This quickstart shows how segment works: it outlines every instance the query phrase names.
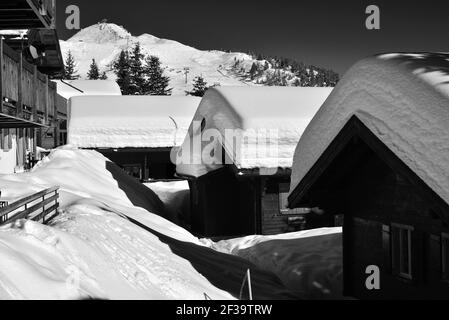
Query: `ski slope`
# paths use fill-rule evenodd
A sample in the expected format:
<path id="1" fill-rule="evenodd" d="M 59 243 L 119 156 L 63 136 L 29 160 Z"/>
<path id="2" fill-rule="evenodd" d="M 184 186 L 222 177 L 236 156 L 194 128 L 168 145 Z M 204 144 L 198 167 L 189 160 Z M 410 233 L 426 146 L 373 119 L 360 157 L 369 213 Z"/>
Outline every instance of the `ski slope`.
<path id="1" fill-rule="evenodd" d="M 158 56 L 165 70 L 165 74 L 171 78 L 170 85 L 173 89 L 172 95 L 185 95 L 185 91 L 191 89 L 191 83 L 194 77 L 203 76 L 209 85 L 219 84 L 236 86 L 249 84 L 234 76 L 230 71 L 236 59 L 243 61 L 242 66 L 249 71 L 254 61 L 249 55 L 242 53 L 229 53 L 221 51 L 202 51 L 172 40 L 158 38 L 149 34 L 145 34 L 138 36 L 133 36 L 122 27 L 111 23 L 99 23 L 81 30 L 67 41 L 60 41 L 61 48 L 64 58 L 70 50 L 76 60 L 78 73 L 85 78 L 93 58 L 95 59 L 101 71 L 106 71 L 109 79 L 114 79 L 115 75 L 112 71 L 112 63 L 117 58 L 121 51 L 129 49 L 139 42 L 143 53 Z M 189 68 L 187 82 L 184 68 Z"/>

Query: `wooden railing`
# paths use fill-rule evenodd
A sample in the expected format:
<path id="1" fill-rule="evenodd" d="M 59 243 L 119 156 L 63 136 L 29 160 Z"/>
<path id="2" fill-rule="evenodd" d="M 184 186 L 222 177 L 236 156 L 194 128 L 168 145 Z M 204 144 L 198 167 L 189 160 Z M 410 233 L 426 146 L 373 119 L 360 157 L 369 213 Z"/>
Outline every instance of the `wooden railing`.
<path id="1" fill-rule="evenodd" d="M 49 222 L 58 215 L 57 210 L 59 206 L 59 187 L 52 187 L 21 199 L 15 202 L 0 208 L 0 225 L 12 222 L 19 219 L 30 219 L 34 221 L 39 221 L 45 224 Z"/>
<path id="2" fill-rule="evenodd" d="M 1 95 L 0 106 L 0 113 L 4 113 L 31 121 L 48 125 L 50 121 L 56 119 L 57 115 L 56 102 L 56 83 L 49 81 L 48 76 L 39 72 L 36 66 L 29 63 L 22 57 L 22 54 L 15 51 L 5 44 L 4 41 L 0 40 L 0 91 Z"/>

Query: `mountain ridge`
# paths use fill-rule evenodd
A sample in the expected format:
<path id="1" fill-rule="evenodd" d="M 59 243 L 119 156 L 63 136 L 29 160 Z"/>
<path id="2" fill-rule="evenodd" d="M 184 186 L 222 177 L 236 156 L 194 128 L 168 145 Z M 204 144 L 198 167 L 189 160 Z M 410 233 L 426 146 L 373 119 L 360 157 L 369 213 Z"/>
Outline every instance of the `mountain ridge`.
<path id="1" fill-rule="evenodd" d="M 122 50 L 130 50 L 136 43 L 140 43 L 143 53 L 159 56 L 166 75 L 170 77 L 170 85 L 173 89 L 173 95 L 183 95 L 192 87 L 191 83 L 194 77 L 201 76 L 206 80 L 209 85 L 230 85 L 234 86 L 255 85 L 304 85 L 304 79 L 308 77 L 315 78 L 323 72 L 305 68 L 302 77 L 297 76 L 292 67 L 287 65 L 278 65 L 278 61 L 271 58 L 264 59 L 243 52 L 226 52 L 218 50 L 200 50 L 174 40 L 164 39 L 145 33 L 135 37 L 123 27 L 116 24 L 102 22 L 82 29 L 69 39 L 60 41 L 64 58 L 70 50 L 76 61 L 78 72 L 81 78 L 86 78 L 87 72 L 93 59 L 95 59 L 101 71 L 105 71 L 109 79 L 116 79 L 112 67 L 113 63 Z M 317 82 L 318 86 L 332 86 L 331 83 Z"/>

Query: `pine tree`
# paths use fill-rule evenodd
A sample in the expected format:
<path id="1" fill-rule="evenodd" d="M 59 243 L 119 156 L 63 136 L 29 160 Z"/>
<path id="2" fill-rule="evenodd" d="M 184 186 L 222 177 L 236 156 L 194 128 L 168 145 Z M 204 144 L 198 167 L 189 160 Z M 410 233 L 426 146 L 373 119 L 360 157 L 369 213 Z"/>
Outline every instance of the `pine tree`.
<path id="1" fill-rule="evenodd" d="M 144 78 L 145 70 L 142 61 L 145 58 L 141 51 L 141 47 L 138 42 L 134 47 L 130 55 L 129 60 L 129 64 L 130 68 L 129 69 L 131 84 L 130 89 L 132 94 L 139 95 L 145 94 L 145 76 Z"/>
<path id="2" fill-rule="evenodd" d="M 200 97 L 204 96 L 205 93 L 209 87 L 208 88 L 207 83 L 202 76 L 198 76 L 194 78 L 192 85 L 193 85 L 193 89 L 190 91 L 186 91 L 187 96 L 188 95 Z"/>
<path id="3" fill-rule="evenodd" d="M 150 55 L 145 58 L 144 75 L 145 73 L 146 79 L 143 88 L 143 94 L 150 95 L 162 95 L 164 96 L 171 95 L 172 88 L 168 88 L 169 82 L 170 81 L 169 77 L 163 75 L 163 71 L 159 58 L 155 56 Z"/>
<path id="4" fill-rule="evenodd" d="M 96 80 L 100 78 L 100 75 L 98 66 L 95 60 L 96 59 L 92 59 L 92 64 L 91 62 L 90 68 L 87 74 L 87 78 L 90 80 Z"/>
<path id="5" fill-rule="evenodd" d="M 70 50 L 67 54 L 66 61 L 65 61 L 63 78 L 66 80 L 75 80 L 80 78 L 80 77 L 77 73 L 76 67 L 76 63 L 75 59 L 72 54 Z"/>
<path id="6" fill-rule="evenodd" d="M 258 65 L 254 62 L 252 65 L 251 70 L 250 68 L 249 74 L 252 80 L 253 79 L 254 79 L 259 70 L 258 67 Z"/>
<path id="7" fill-rule="evenodd" d="M 102 80 L 107 80 L 108 78 L 105 71 L 103 71 L 100 76 L 99 79 Z"/>
<path id="8" fill-rule="evenodd" d="M 128 95 L 132 94 L 130 74 L 130 70 L 129 55 L 127 51 L 122 50 L 118 58 L 114 63 L 113 68 L 115 73 L 117 77 L 116 81 L 120 87 L 123 95 Z"/>

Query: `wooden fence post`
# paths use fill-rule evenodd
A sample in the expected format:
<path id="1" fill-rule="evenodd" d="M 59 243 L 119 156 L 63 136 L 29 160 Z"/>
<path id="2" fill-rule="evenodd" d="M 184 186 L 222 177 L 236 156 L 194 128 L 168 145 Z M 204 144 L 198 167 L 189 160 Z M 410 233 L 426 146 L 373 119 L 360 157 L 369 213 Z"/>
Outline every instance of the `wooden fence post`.
<path id="1" fill-rule="evenodd" d="M 3 40 L 1 36 L 0 37 L 0 113 L 4 112 L 3 111 Z"/>
<path id="2" fill-rule="evenodd" d="M 23 62 L 23 55 L 21 51 L 19 54 L 18 73 L 18 99 L 16 107 L 16 112 L 17 116 L 22 118 L 23 116 L 23 93 L 22 82 Z"/>
<path id="3" fill-rule="evenodd" d="M 46 75 L 45 78 L 45 110 L 44 117 L 45 125 L 49 124 L 48 123 L 49 109 L 49 86 L 48 75 Z"/>
<path id="4" fill-rule="evenodd" d="M 55 127 L 54 130 L 54 135 L 55 135 L 54 139 L 55 147 L 61 146 L 60 145 L 60 140 L 59 136 L 60 134 L 59 129 L 60 123 L 58 117 L 57 98 L 57 87 L 55 84 L 54 89 L 52 92 L 53 96 L 54 111 L 54 115 L 53 115 Z"/>
<path id="5" fill-rule="evenodd" d="M 33 72 L 33 101 L 32 112 L 33 120 L 34 122 L 38 122 L 38 114 L 37 110 L 38 98 L 38 84 L 37 71 L 37 67 L 38 66 L 34 65 Z"/>

